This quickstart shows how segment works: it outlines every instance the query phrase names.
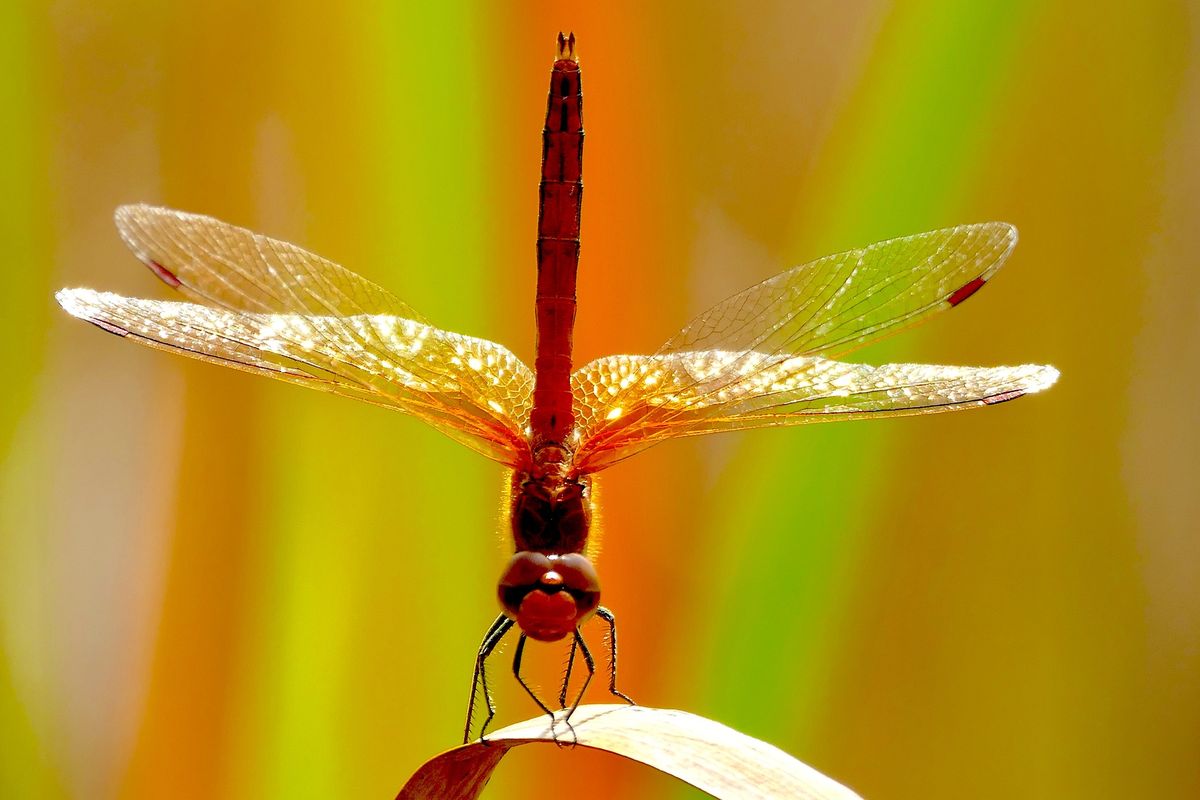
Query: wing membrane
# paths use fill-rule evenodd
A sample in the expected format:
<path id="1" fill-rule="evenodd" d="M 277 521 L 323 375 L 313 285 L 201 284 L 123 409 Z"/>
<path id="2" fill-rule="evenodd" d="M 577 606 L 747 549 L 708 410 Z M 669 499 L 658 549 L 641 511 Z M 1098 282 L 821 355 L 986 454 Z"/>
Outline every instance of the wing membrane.
<path id="1" fill-rule="evenodd" d="M 117 228 L 126 245 L 162 280 L 196 302 L 240 311 L 344 316 L 386 314 L 419 322 L 425 321 L 416 311 L 384 289 L 345 268 L 301 248 L 207 216 L 145 205 L 120 206 L 114 215 Z"/>
<path id="2" fill-rule="evenodd" d="M 332 262 L 297 247 L 206 216 L 143 205 L 118 208 L 114 218 L 123 240 L 156 276 L 196 303 L 152 301 L 80 289 L 61 291 L 57 297 L 67 312 L 147 345 L 325 390 L 405 411 L 504 464 L 517 467 L 529 459 L 524 433 L 534 378 L 528 368 L 508 350 L 491 342 L 438 330 L 406 304 L 382 288 Z"/>
<path id="3" fill-rule="evenodd" d="M 987 368 L 908 364 L 890 364 L 877 367 L 809 356 L 772 356 L 721 351 L 703 351 L 640 356 L 611 356 L 591 362 L 572 376 L 575 395 L 589 398 L 589 414 L 581 422 L 589 437 L 575 468 L 581 472 L 594 472 L 665 439 L 707 433 L 845 419 L 923 414 L 996 404 L 1049 387 L 1059 375 L 1055 368 L 1036 365 Z"/>
<path id="4" fill-rule="evenodd" d="M 769 425 L 786 425 L 833 419 L 925 413 L 991 404 L 1047 387 L 1057 378 L 1057 370 L 1039 366 L 975 368 L 897 364 L 875 367 L 835 362 L 835 357 L 962 302 L 992 277 L 1015 246 L 1017 235 L 1012 225 L 997 222 L 961 226 L 895 239 L 818 260 L 781 273 L 722 302 L 695 319 L 652 356 L 613 356 L 588 363 L 572 376 L 578 420 L 574 470 L 593 472 L 665 438 Z"/>
<path id="5" fill-rule="evenodd" d="M 56 297 L 65 310 L 108 331 L 154 347 L 382 405 L 412 414 L 487 456 L 512 467 L 528 462 L 528 445 L 520 433 L 528 416 L 534 378 L 530 370 L 506 348 L 488 341 L 443 331 L 424 323 L 383 314 L 361 314 L 346 317 L 241 311 L 181 302 L 147 300 L 84 289 L 61 290 Z"/>
<path id="6" fill-rule="evenodd" d="M 867 247 L 830 256 L 787 270 L 722 302 L 700 315 L 664 345 L 660 352 L 715 350 L 837 357 L 967 299 L 1000 268 L 1017 242 L 1017 230 L 1007 223 L 993 222 L 954 227 L 881 242 Z"/>

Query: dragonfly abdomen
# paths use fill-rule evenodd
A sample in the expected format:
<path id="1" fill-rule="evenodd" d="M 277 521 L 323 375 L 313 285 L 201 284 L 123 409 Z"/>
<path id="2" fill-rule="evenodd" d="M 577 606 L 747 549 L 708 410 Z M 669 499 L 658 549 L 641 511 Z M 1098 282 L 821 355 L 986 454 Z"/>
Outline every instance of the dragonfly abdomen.
<path id="1" fill-rule="evenodd" d="M 530 426 L 535 449 L 542 443 L 563 443 L 575 423 L 570 382 L 573 330 L 576 306 L 576 280 L 579 258 L 580 217 L 582 198 L 582 155 L 583 149 L 582 100 L 579 68 L 574 53 L 574 38 L 560 38 L 558 57 L 552 70 L 543 140 L 542 177 L 540 187 L 537 249 L 538 271 L 536 306 L 537 335 L 536 376 Z"/>

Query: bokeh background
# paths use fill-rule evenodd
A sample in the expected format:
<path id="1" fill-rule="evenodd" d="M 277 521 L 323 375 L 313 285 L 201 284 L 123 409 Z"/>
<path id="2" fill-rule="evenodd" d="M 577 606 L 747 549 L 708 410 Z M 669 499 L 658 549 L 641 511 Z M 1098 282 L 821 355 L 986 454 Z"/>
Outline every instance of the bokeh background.
<path id="1" fill-rule="evenodd" d="M 207 213 L 303 244 L 391 288 L 444 327 L 501 341 L 530 360 L 539 133 L 555 32 L 576 31 L 585 77 L 587 142 L 577 358 L 651 350 L 707 304 L 794 263 L 880 239 L 970 221 L 1009 219 L 1024 236 L 1008 268 L 961 310 L 861 352 L 861 359 L 977 364 L 1054 363 L 1064 375 L 1052 392 L 977 413 L 734 434 L 662 445 L 603 475 L 605 599 L 621 620 L 623 687 L 644 704 L 690 709 L 772 742 L 872 798 L 1192 798 L 1200 796 L 1200 293 L 1195 280 L 1200 239 L 1200 14 L 1195 4 L 1049 1 L 588 4 L 181 3 L 56 1 L 0 4 L 0 321 L 0 797 L 391 797 L 420 762 L 459 739 L 473 651 L 496 610 L 492 590 L 504 555 L 495 512 L 500 469 L 402 415 L 145 350 L 66 318 L 50 298 L 64 284 L 164 297 L 166 290 L 123 249 L 110 223 L 114 205 L 141 200 Z M 511 755 L 486 796 L 696 797 L 653 771 L 594 755 L 543 748 Z M 501 725 L 534 715 L 497 660 Z M 563 653 L 542 647 L 535 659 L 549 682 Z"/>

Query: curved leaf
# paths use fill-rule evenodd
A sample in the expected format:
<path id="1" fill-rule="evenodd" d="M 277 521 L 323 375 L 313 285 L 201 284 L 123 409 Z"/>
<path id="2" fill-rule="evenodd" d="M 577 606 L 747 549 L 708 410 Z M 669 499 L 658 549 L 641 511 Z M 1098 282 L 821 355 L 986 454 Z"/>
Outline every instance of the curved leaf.
<path id="1" fill-rule="evenodd" d="M 750 798 L 806 798 L 810 800 L 856 800 L 857 794 L 777 748 L 708 719 L 681 711 L 622 705 L 589 705 L 579 707 L 572 717 L 573 736 L 559 713 L 552 731 L 549 720 L 543 716 L 510 726 L 489 735 L 487 743 L 475 742 L 446 751 L 426 762 L 408 781 L 396 800 L 473 800 L 479 796 L 495 768 L 510 748 L 530 743 L 561 744 L 571 742 L 631 759 L 655 768 L 723 800 Z"/>

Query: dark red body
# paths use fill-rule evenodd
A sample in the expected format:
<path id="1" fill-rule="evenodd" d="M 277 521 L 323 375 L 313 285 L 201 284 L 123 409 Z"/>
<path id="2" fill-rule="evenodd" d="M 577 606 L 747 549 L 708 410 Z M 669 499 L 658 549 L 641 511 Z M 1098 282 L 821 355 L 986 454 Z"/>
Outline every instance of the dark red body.
<path id="1" fill-rule="evenodd" d="M 536 379 L 530 423 L 535 461 L 540 448 L 548 444 L 563 445 L 574 424 L 570 378 L 572 363 L 572 342 L 576 305 L 576 279 L 580 250 L 580 217 L 582 197 L 582 157 L 583 151 L 582 100 L 579 66 L 572 54 L 562 53 L 553 66 L 543 140 L 543 150 L 537 249 L 538 271 L 536 304 L 537 344 L 535 367 Z"/>
<path id="2" fill-rule="evenodd" d="M 590 477 L 568 475 L 571 459 L 570 438 L 575 422 L 570 379 L 572 367 L 572 338 L 576 307 L 576 277 L 579 263 L 583 131 L 580 73 L 574 54 L 574 37 L 559 37 L 559 56 L 553 65 L 544 131 L 537 246 L 538 272 L 536 302 L 537 340 L 533 402 L 530 417 L 531 464 L 512 473 L 510 517 L 515 553 L 499 583 L 499 598 L 506 615 L 520 625 L 523 634 L 547 642 L 567 637 L 598 608 L 600 593 L 599 581 L 586 555 L 592 517 Z"/>
<path id="3" fill-rule="evenodd" d="M 535 470 L 532 474 L 519 471 L 513 473 L 512 479 L 510 519 L 515 549 L 519 551 L 531 551 L 551 554 L 582 553 L 586 548 L 592 517 L 590 480 L 586 475 L 577 479 L 566 478 L 551 470 Z"/>

